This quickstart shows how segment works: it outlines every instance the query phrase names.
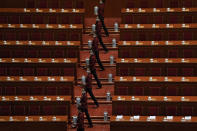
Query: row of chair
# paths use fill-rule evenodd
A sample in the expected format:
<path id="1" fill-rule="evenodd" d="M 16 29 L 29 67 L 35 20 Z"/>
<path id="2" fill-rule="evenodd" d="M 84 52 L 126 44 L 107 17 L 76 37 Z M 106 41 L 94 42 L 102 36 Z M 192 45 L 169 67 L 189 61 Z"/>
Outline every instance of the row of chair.
<path id="1" fill-rule="evenodd" d="M 196 15 L 188 13 L 188 15 L 183 13 L 182 15 L 181 12 L 180 13 L 166 14 L 167 13 L 153 14 L 155 15 L 146 13 L 140 14 L 128 14 L 122 15 L 122 23 L 129 24 L 167 24 L 184 23 L 195 23 L 197 22 Z"/>
<path id="2" fill-rule="evenodd" d="M 152 85 L 146 86 L 135 86 L 135 85 L 131 87 L 125 86 L 117 86 L 114 91 L 115 95 L 126 95 L 141 96 L 145 96 L 143 95 L 150 96 L 195 96 L 197 95 L 195 87 L 190 87 L 192 86 L 187 87 L 177 86 L 168 86 L 166 87 L 165 85 L 159 86 L 150 86 Z"/>
<path id="3" fill-rule="evenodd" d="M 68 115 L 68 109 L 67 105 L 54 103 L 50 104 L 50 101 L 49 104 L 44 104 L 44 105 L 36 103 L 36 102 L 33 104 L 28 105 L 28 103 L 28 102 L 26 103 L 27 105 L 23 104 L 16 104 L 17 102 L 16 103 L 12 103 L 12 106 L 11 104 L 9 105 L 0 105 L 0 115 L 3 116 L 10 116 L 8 115 L 12 116 L 25 115 Z"/>
<path id="4" fill-rule="evenodd" d="M 15 28 L 7 30 L 5 30 L 1 28 L 0 31 L 0 39 L 3 40 L 35 40 L 40 41 L 45 40 L 45 41 L 49 40 L 54 41 L 54 40 L 65 41 L 81 41 L 82 37 L 82 30 L 75 30 L 73 29 L 71 33 L 71 30 L 65 30 L 67 29 L 62 30 L 54 29 L 37 29 L 27 30 Z"/>
<path id="5" fill-rule="evenodd" d="M 83 0 L 20 0 L 20 2 L 15 2 L 11 0 L 8 0 L 0 2 L 0 7 L 4 7 L 4 8 L 6 7 L 11 8 L 9 7 L 18 8 L 26 8 L 24 7 L 29 8 L 84 8 L 84 4 Z"/>
<path id="6" fill-rule="evenodd" d="M 157 29 L 153 30 L 143 29 L 144 28 L 140 29 L 126 30 L 122 30 L 120 33 L 120 40 L 127 41 L 149 41 L 156 40 L 154 41 L 173 40 L 195 40 L 196 38 L 196 33 L 195 29 L 191 30 L 192 29 L 183 29 L 185 28 L 179 29 Z"/>
<path id="7" fill-rule="evenodd" d="M 117 71 L 116 74 L 122 76 L 196 76 L 197 74 L 196 75 L 196 70 L 194 68 L 190 67 L 182 67 L 181 69 L 181 62 L 178 66 L 180 67 L 174 67 L 162 68 L 161 65 L 163 64 L 158 64 L 158 66 L 156 67 L 150 67 L 149 68 L 148 63 L 146 67 L 146 63 L 142 63 L 144 67 L 117 67 Z"/>
<path id="8" fill-rule="evenodd" d="M 197 2 L 194 0 L 127 0 L 126 3 L 127 1 L 126 7 L 131 8 L 149 8 L 153 7 L 158 8 L 162 8 L 167 7 L 165 8 L 172 7 L 170 8 L 185 7 L 195 7 L 197 6 Z"/>
<path id="9" fill-rule="evenodd" d="M 73 75 L 77 72 L 75 72 L 75 67 L 55 67 L 51 65 L 51 67 L 48 65 L 44 66 L 46 67 L 39 66 L 41 67 L 34 67 L 30 65 L 29 66 L 31 67 L 26 67 L 22 66 L 25 65 L 21 63 L 21 67 L 17 66 L 13 64 L 9 64 L 11 65 L 8 67 L 2 67 L 1 65 L 0 70 L 0 75 L 3 76 L 75 76 Z"/>
<path id="10" fill-rule="evenodd" d="M 79 48 L 75 47 L 34 47 L 30 46 L 22 47 L 19 45 L 20 46 L 9 47 L 5 47 L 1 46 L 0 49 L 1 55 L 0 53 L 0 58 L 79 58 Z"/>
<path id="11" fill-rule="evenodd" d="M 67 85 L 69 86 L 47 86 L 39 87 L 41 86 L 36 86 L 36 83 L 34 87 L 28 86 L 19 85 L 17 86 L 4 86 L 6 87 L 0 86 L 0 95 L 3 96 L 25 96 L 23 95 L 27 96 L 40 95 L 50 95 L 57 96 L 59 95 L 60 96 L 62 95 L 67 96 L 65 95 L 69 96 L 70 94 L 70 96 L 74 94 L 73 92 L 74 88 L 74 87 Z"/>
<path id="12" fill-rule="evenodd" d="M 59 14 L 57 13 L 53 14 L 41 13 L 43 14 L 29 13 L 17 13 L 0 13 L 0 23 L 7 24 L 82 24 L 84 23 L 84 19 L 82 14 L 73 13 L 67 14 Z"/>

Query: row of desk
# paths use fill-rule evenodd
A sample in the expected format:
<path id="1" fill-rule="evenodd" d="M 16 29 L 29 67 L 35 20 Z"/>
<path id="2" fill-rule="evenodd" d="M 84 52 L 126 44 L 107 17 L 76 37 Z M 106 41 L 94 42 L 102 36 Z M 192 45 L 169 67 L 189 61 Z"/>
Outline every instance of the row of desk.
<path id="1" fill-rule="evenodd" d="M 147 41 L 158 40 L 156 41 L 165 40 L 194 40 L 197 38 L 196 33 L 197 35 L 197 31 L 196 29 L 197 25 L 195 24 L 120 24 L 120 40 L 131 41 Z"/>
<path id="2" fill-rule="evenodd" d="M 195 96 L 113 96 L 112 99 L 112 114 L 115 115 L 154 115 L 161 115 L 166 116 L 164 115 L 175 116 L 196 116 L 197 114 L 197 97 Z"/>
<path id="3" fill-rule="evenodd" d="M 195 62 L 196 64 L 197 60 L 196 58 L 117 58 L 116 61 L 116 75 L 129 76 L 196 76 L 197 74 L 197 68 Z"/>
<path id="4" fill-rule="evenodd" d="M 50 9 L 44 8 L 40 9 L 32 8 L 0 8 L 0 23 L 5 24 L 84 24 L 84 16 L 85 10 L 83 9 Z"/>
<path id="5" fill-rule="evenodd" d="M 25 8 L 23 7 L 32 8 L 84 8 L 84 1 L 82 0 L 21 0 L 17 2 L 15 2 L 11 0 L 6 0 L 8 1 L 1 1 L 0 7 L 3 8 L 7 7 L 8 9 L 9 7 L 16 8 Z"/>
<path id="6" fill-rule="evenodd" d="M 157 24 L 182 23 L 196 23 L 197 21 L 196 17 L 197 15 L 197 8 L 123 8 L 121 11 L 121 16 L 122 24 Z"/>
<path id="7" fill-rule="evenodd" d="M 56 40 L 61 41 L 80 41 L 82 44 L 82 39 L 83 25 L 81 24 L 69 24 L 71 25 L 65 24 L 62 25 L 58 24 L 16 24 L 0 24 L 0 39 L 3 40 L 31 40 L 42 41 L 42 40 L 46 41 L 50 40 L 52 41 Z"/>
<path id="8" fill-rule="evenodd" d="M 142 131 L 159 131 L 157 130 L 164 131 L 170 131 L 177 130 L 186 131 L 190 130 L 192 131 L 196 129 L 197 125 L 197 117 L 193 116 L 192 117 L 188 116 L 155 116 L 157 117 L 151 116 L 111 116 L 110 119 L 110 131 L 118 131 L 122 130 L 127 131 L 133 130 Z"/>
<path id="9" fill-rule="evenodd" d="M 114 79 L 114 94 L 117 95 L 148 95 L 175 96 L 196 96 L 197 94 L 197 87 L 196 89 L 197 84 L 196 77 L 157 77 L 159 76 L 154 77 L 150 76 L 151 77 L 137 76 L 115 76 Z"/>
<path id="10" fill-rule="evenodd" d="M 71 96 L 73 102 L 74 100 L 74 77 L 64 76 L 65 77 L 55 76 L 35 76 L 37 77 L 29 76 L 14 76 L 7 76 L 9 77 L 4 76 L 0 76 L 0 85 L 1 95 L 67 95 Z"/>
<path id="11" fill-rule="evenodd" d="M 77 59 L 75 58 L 0 58 L 0 67 L 1 75 L 8 76 L 23 76 L 21 75 L 28 76 L 74 76 L 75 80 L 77 80 Z"/>
<path id="12" fill-rule="evenodd" d="M 8 116 L 27 115 L 67 115 L 70 119 L 70 112 L 71 96 L 1 96 L 0 101 L 0 110 L 1 116 Z"/>
<path id="13" fill-rule="evenodd" d="M 68 117 L 66 116 L 0 116 L 0 124 L 1 130 L 6 131 L 22 131 L 20 130 L 27 131 L 41 131 L 45 130 L 50 131 L 58 130 L 59 131 L 67 131 L 68 127 Z"/>
<path id="14" fill-rule="evenodd" d="M 197 45 L 197 41 L 119 41 L 118 46 L 118 57 L 121 58 L 162 58 L 196 58 L 197 56 L 196 49 Z"/>
<path id="15" fill-rule="evenodd" d="M 18 57 L 23 58 L 77 58 L 79 63 L 80 61 L 80 41 L 0 41 L 0 58 L 20 58 Z"/>
<path id="16" fill-rule="evenodd" d="M 131 8 L 151 8 L 155 7 L 159 8 L 163 8 L 174 7 L 172 8 L 181 7 L 197 7 L 197 2 L 194 0 L 147 0 L 149 1 L 145 0 L 126 0 L 126 7 Z"/>

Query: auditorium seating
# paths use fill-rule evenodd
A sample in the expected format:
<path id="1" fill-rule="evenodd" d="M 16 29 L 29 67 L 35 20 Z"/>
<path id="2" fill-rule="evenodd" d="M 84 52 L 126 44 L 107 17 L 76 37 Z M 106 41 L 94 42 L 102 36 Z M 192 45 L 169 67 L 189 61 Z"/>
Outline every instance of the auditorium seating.
<path id="1" fill-rule="evenodd" d="M 151 96 L 196 96 L 196 80 L 195 82 L 196 77 L 157 77 L 159 76 L 151 77 L 144 77 L 140 76 L 136 77 L 128 76 L 116 76 L 114 80 L 115 84 L 114 90 L 114 94 L 117 95 L 125 95 L 144 96 L 142 95 Z M 124 92 L 126 93 L 121 93 Z"/>
<path id="2" fill-rule="evenodd" d="M 1 2 L 2 4 L 0 7 L 3 8 L 84 8 L 84 1 L 82 0 L 22 0 L 15 2 L 17 1 L 7 0 L 3 2 Z"/>
<path id="3" fill-rule="evenodd" d="M 167 9 L 169 8 L 143 8 L 140 10 L 137 8 L 130 8 L 132 9 L 126 8 L 128 9 L 124 8 L 121 11 L 121 23 L 124 24 L 169 24 L 188 23 L 196 23 L 197 21 L 196 17 L 197 13 L 197 8 L 170 8 L 170 10 Z"/>
<path id="4" fill-rule="evenodd" d="M 0 104 L 1 116 L 8 116 L 6 115 L 13 116 L 22 116 L 27 115 L 25 116 L 31 115 L 65 115 L 70 116 L 70 111 L 71 97 L 69 96 L 62 96 L 58 97 L 54 96 L 18 96 L 20 97 L 14 96 L 5 96 L 1 98 Z M 35 111 L 35 114 L 33 112 L 31 111 Z M 7 110 L 4 109 L 9 109 Z"/>
<path id="5" fill-rule="evenodd" d="M 197 57 L 196 50 L 196 41 L 119 41 L 118 46 L 118 57 L 121 58 L 195 58 Z"/>
<path id="6" fill-rule="evenodd" d="M 149 1 L 145 0 L 126 0 L 126 8 L 167 8 L 172 7 L 170 8 L 185 7 L 197 7 L 197 2 L 194 0 L 147 0 Z"/>
<path id="7" fill-rule="evenodd" d="M 67 131 L 68 129 L 68 117 L 66 116 L 46 116 L 39 115 L 35 116 L 2 116 L 0 117 L 1 121 L 0 123 L 1 129 L 5 131 L 16 130 L 22 130 L 20 129 L 32 131 L 37 130 L 39 131 L 44 130 L 51 131 L 55 130 L 62 131 Z"/>
<path id="8" fill-rule="evenodd" d="M 116 70 L 116 75 L 121 76 L 159 76 L 196 76 L 196 70 L 197 68 L 194 63 L 196 63 L 196 58 L 154 58 L 138 58 L 140 59 L 134 58 L 119 58 L 115 61 L 117 62 L 116 65 L 117 65 Z M 127 71 L 123 74 L 123 70 Z M 160 73 L 158 72 L 159 70 L 160 72 Z"/>
<path id="9" fill-rule="evenodd" d="M 116 75 L 114 79 L 114 95 L 112 98 L 112 115 L 110 121 L 110 131 L 127 130 L 149 130 L 153 131 L 160 130 L 193 130 L 192 126 L 186 125 L 186 122 L 191 122 L 196 119 L 197 112 L 196 103 L 196 74 L 195 59 L 197 58 L 195 46 L 196 32 L 196 1 L 192 0 L 126 0 L 126 6 L 121 9 L 121 23 L 119 27 L 120 33 L 120 40 L 118 43 L 118 57 L 116 60 Z M 166 124 L 166 121 L 170 121 L 170 124 Z M 193 126 L 195 127 L 196 123 Z"/>
<path id="10" fill-rule="evenodd" d="M 64 9 L 62 12 L 62 9 L 54 9 L 48 8 L 44 9 L 42 8 L 37 11 L 35 8 L 30 8 L 26 9 L 22 8 L 0 8 L 0 23 L 3 24 L 84 24 L 84 9 L 75 9 L 73 12 L 73 9 Z"/>
<path id="11" fill-rule="evenodd" d="M 21 25 L 19 24 L 11 24 L 9 27 L 9 24 L 1 24 L 0 27 L 1 36 L 3 36 L 0 39 L 3 40 L 28 40 L 43 41 L 41 40 L 48 41 L 80 41 L 82 44 L 82 35 L 83 25 L 79 24 L 68 25 L 63 25 L 60 27 L 56 24 L 34 24 L 36 25 L 28 24 L 24 24 L 21 28 Z M 23 35 L 26 34 L 25 36 Z M 45 37 L 42 37 L 43 36 Z"/>
<path id="12" fill-rule="evenodd" d="M 5 96 L 11 96 L 9 95 L 16 96 L 20 96 L 27 95 L 25 96 L 37 95 L 42 96 L 46 95 L 61 96 L 71 96 L 72 100 L 73 102 L 74 100 L 74 86 L 75 80 L 74 82 L 74 77 L 64 76 L 65 77 L 53 76 L 39 76 L 35 77 L 31 76 L 25 76 L 21 77 L 17 76 L 8 77 L 4 76 L 1 76 L 0 83 L 0 95 Z"/>
<path id="13" fill-rule="evenodd" d="M 121 24 L 120 27 L 120 40 L 123 41 L 155 41 L 153 40 L 160 41 L 166 41 L 189 40 L 196 40 L 196 24 L 184 24 L 186 25 L 180 24 L 156 24 L 154 28 L 153 24 Z M 154 38 L 157 37 L 157 39 Z"/>
<path id="14" fill-rule="evenodd" d="M 196 96 L 187 96 L 183 97 L 181 96 L 167 96 L 166 98 L 162 96 L 133 96 L 133 99 L 132 96 L 114 96 L 112 99 L 112 114 L 115 115 L 132 115 L 151 116 L 168 116 L 166 115 L 175 116 L 196 116 L 197 114 L 196 100 Z M 172 111 L 173 108 L 175 111 Z M 170 113 L 168 112 L 171 111 Z M 121 106 L 121 110 L 120 108 Z"/>

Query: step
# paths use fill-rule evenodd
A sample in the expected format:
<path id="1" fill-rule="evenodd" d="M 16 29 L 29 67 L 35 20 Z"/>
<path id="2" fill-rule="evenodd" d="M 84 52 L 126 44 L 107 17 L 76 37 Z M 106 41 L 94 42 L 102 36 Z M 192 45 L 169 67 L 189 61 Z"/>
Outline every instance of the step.
<path id="1" fill-rule="evenodd" d="M 97 85 L 92 85 L 92 91 L 96 98 L 102 99 L 106 100 L 106 93 L 109 92 L 110 92 L 112 97 L 114 94 L 114 85 L 103 85 L 101 89 L 96 89 Z M 75 86 L 74 91 L 75 97 L 76 97 L 79 96 L 77 97 L 81 96 L 82 88 L 79 84 L 78 86 Z M 88 93 L 88 98 L 90 98 L 89 94 Z"/>

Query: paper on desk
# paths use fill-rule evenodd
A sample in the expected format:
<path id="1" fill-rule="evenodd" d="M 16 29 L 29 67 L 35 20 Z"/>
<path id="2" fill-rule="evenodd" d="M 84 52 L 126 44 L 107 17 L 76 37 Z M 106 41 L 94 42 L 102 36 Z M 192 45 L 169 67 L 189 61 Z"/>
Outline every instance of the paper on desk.
<path id="1" fill-rule="evenodd" d="M 185 116 L 185 120 L 191 120 L 191 116 Z"/>
<path id="2" fill-rule="evenodd" d="M 149 119 L 153 119 L 152 120 L 157 118 L 155 117 L 157 116 L 149 116 Z"/>
<path id="3" fill-rule="evenodd" d="M 139 119 L 141 117 L 139 116 L 134 116 L 134 119 Z"/>
<path id="4" fill-rule="evenodd" d="M 116 119 L 122 119 L 123 117 L 123 115 L 118 115 L 117 114 Z"/>
<path id="5" fill-rule="evenodd" d="M 173 116 L 167 116 L 168 121 L 169 120 L 172 120 L 173 118 Z"/>

